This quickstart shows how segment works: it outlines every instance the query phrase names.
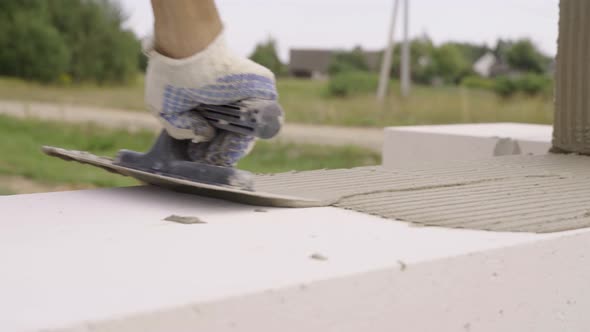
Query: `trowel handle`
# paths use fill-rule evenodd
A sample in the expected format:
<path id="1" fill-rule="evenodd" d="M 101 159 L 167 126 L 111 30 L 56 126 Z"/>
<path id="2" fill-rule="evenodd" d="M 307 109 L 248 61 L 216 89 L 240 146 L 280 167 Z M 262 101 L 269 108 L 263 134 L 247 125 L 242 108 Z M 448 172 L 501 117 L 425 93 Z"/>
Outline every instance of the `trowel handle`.
<path id="1" fill-rule="evenodd" d="M 283 111 L 280 105 L 276 101 L 259 99 L 250 99 L 226 105 L 214 105 L 202 104 L 193 109 L 203 115 L 214 127 L 228 131 L 256 137 L 264 139 L 268 139 L 277 135 L 283 123 Z"/>

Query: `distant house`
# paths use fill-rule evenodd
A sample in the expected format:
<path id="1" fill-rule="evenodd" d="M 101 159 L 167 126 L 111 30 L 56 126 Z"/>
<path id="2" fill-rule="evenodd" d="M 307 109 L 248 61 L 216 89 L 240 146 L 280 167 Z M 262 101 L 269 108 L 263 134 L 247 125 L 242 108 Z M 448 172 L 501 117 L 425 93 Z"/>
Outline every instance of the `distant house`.
<path id="1" fill-rule="evenodd" d="M 487 78 L 491 76 L 492 70 L 497 61 L 496 56 L 491 52 L 487 52 L 474 63 L 473 68 L 474 72 L 475 72 L 481 76 Z"/>
<path id="2" fill-rule="evenodd" d="M 522 74 L 519 70 L 514 70 L 507 62 L 497 61 L 495 62 L 491 69 L 490 75 L 489 77 L 507 76 L 512 77 L 517 77 L 521 75 Z"/>
<path id="3" fill-rule="evenodd" d="M 319 79 L 327 77 L 328 71 L 332 56 L 335 53 L 331 50 L 309 49 L 291 49 L 290 54 L 289 71 L 290 75 L 297 77 L 306 78 Z"/>
<path id="4" fill-rule="evenodd" d="M 482 56 L 474 63 L 472 68 L 474 72 L 485 78 L 491 78 L 501 76 L 517 76 L 521 73 L 513 69 L 512 69 L 508 63 L 498 58 L 493 52 L 488 52 Z"/>
<path id="5" fill-rule="evenodd" d="M 320 79 L 324 79 L 328 77 L 328 70 L 332 60 L 332 56 L 339 51 L 337 50 L 313 49 L 291 49 L 290 52 L 289 73 L 293 76 L 303 78 Z M 364 53 L 369 70 L 374 71 L 378 70 L 380 63 L 381 51 L 370 51 Z"/>

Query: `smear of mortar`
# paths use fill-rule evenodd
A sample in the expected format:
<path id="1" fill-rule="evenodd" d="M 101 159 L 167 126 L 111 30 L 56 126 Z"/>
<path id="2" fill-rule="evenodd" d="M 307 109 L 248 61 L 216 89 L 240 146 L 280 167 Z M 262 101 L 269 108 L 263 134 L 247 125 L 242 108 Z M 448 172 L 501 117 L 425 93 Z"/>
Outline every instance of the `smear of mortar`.
<path id="1" fill-rule="evenodd" d="M 197 217 L 191 216 L 186 216 L 170 215 L 163 220 L 168 221 L 184 224 L 205 224 L 208 223 L 202 220 Z"/>

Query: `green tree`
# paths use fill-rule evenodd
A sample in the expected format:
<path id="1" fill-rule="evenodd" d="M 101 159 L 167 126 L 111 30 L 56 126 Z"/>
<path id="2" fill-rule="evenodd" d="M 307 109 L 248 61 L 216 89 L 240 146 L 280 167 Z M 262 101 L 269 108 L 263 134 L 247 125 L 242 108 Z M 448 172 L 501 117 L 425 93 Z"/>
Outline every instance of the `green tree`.
<path id="1" fill-rule="evenodd" d="M 79 0 L 51 0 L 49 4 L 49 17 L 52 23 L 64 37 L 72 55 L 69 72 L 74 79 L 79 81 L 88 80 L 94 80 L 100 83 L 111 82 L 126 82 L 132 79 L 138 71 L 139 59 L 137 55 L 140 49 L 140 44 L 135 35 L 122 27 L 125 17 L 118 3 L 108 0 L 83 1 Z"/>
<path id="2" fill-rule="evenodd" d="M 411 63 L 410 69 L 413 82 L 424 84 L 430 84 L 435 75 L 435 70 L 433 61 L 435 48 L 431 39 L 424 35 L 423 37 L 412 40 L 410 45 Z M 394 53 L 392 71 L 391 75 L 396 78 L 400 77 L 401 51 L 402 46 L 399 44 L 394 48 Z"/>
<path id="3" fill-rule="evenodd" d="M 0 2 L 0 15 L 3 20 L 10 20 L 14 13 L 25 11 L 38 14 L 41 13 L 46 13 L 47 5 L 46 1 L 30 0 L 4 0 Z"/>
<path id="4" fill-rule="evenodd" d="M 422 38 L 413 41 L 411 45 L 411 74 L 414 81 L 418 83 L 428 84 L 432 82 L 433 77 L 435 73 L 435 69 L 433 63 L 435 47 L 431 40 L 427 38 Z"/>
<path id="5" fill-rule="evenodd" d="M 338 97 L 344 97 L 356 94 L 362 94 L 373 93 L 377 90 L 378 82 L 378 78 L 377 74 L 371 72 L 356 70 L 350 70 L 348 71 L 342 72 L 331 75 L 327 87 L 327 91 L 328 95 Z"/>
<path id="6" fill-rule="evenodd" d="M 53 0 L 49 1 L 27 0 L 1 0 L 0 5 L 0 74 L 44 81 L 54 80 L 65 74 L 78 81 L 89 80 L 100 82 L 125 82 L 131 80 L 138 71 L 138 56 L 140 45 L 133 33 L 122 28 L 125 18 L 118 3 L 110 0 Z"/>
<path id="7" fill-rule="evenodd" d="M 527 39 L 521 39 L 514 43 L 506 52 L 506 59 L 511 67 L 525 72 L 542 73 L 546 71 L 548 60 L 542 53 L 538 51 L 533 43 Z"/>
<path id="8" fill-rule="evenodd" d="M 424 84 L 430 84 L 437 77 L 441 78 L 448 83 L 457 83 L 464 77 L 470 74 L 472 64 L 490 49 L 487 46 L 468 43 L 448 42 L 437 48 L 428 36 L 424 35 L 411 41 L 410 47 L 411 53 L 411 74 L 413 82 Z M 392 72 L 392 77 L 399 77 L 400 73 L 401 51 L 402 45 L 398 43 L 395 48 L 394 52 Z"/>
<path id="9" fill-rule="evenodd" d="M 468 60 L 470 63 L 474 63 L 479 60 L 483 55 L 492 50 L 484 44 L 481 45 L 463 42 L 450 42 L 446 44 L 455 46 L 462 54 L 464 58 Z"/>
<path id="10" fill-rule="evenodd" d="M 369 70 L 366 57 L 364 52 L 360 46 L 356 46 L 352 51 L 343 51 L 334 53 L 332 56 L 328 71 L 330 75 L 334 75 L 340 73 L 351 71 L 365 71 L 365 72 Z"/>
<path id="11" fill-rule="evenodd" d="M 471 63 L 463 54 L 458 47 L 452 44 L 444 44 L 438 48 L 434 52 L 433 64 L 435 73 L 447 83 L 458 83 L 461 79 L 469 74 L 471 70 Z"/>
<path id="12" fill-rule="evenodd" d="M 272 71 L 277 76 L 286 74 L 286 69 L 284 64 L 279 59 L 277 49 L 276 42 L 273 38 L 269 38 L 267 41 L 257 44 L 254 52 L 250 55 L 250 59 L 266 67 Z"/>
<path id="13" fill-rule="evenodd" d="M 0 74 L 45 82 L 57 81 L 67 70 L 70 55 L 63 39 L 57 30 L 48 23 L 42 16 L 36 15 L 35 10 L 25 10 L 14 13 L 10 19 L 0 20 Z"/>

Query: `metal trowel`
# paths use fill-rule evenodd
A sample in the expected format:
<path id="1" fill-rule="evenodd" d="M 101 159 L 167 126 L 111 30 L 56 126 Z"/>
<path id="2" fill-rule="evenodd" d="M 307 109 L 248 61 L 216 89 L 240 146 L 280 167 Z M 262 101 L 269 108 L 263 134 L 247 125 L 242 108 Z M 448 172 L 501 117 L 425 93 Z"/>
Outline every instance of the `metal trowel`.
<path id="1" fill-rule="evenodd" d="M 191 140 L 176 140 L 163 130 L 149 151 L 144 153 L 126 150 L 120 150 L 113 162 L 116 165 L 165 176 L 213 185 L 236 187 L 243 190 L 253 190 L 253 178 L 252 173 L 232 167 L 223 167 L 192 161 L 188 155 L 188 145 Z M 267 139 L 274 137 L 280 130 L 283 120 L 283 112 L 280 106 L 276 101 L 262 100 L 245 100 L 240 102 L 227 105 L 200 105 L 193 110 L 208 120 L 211 125 L 220 130 Z"/>

